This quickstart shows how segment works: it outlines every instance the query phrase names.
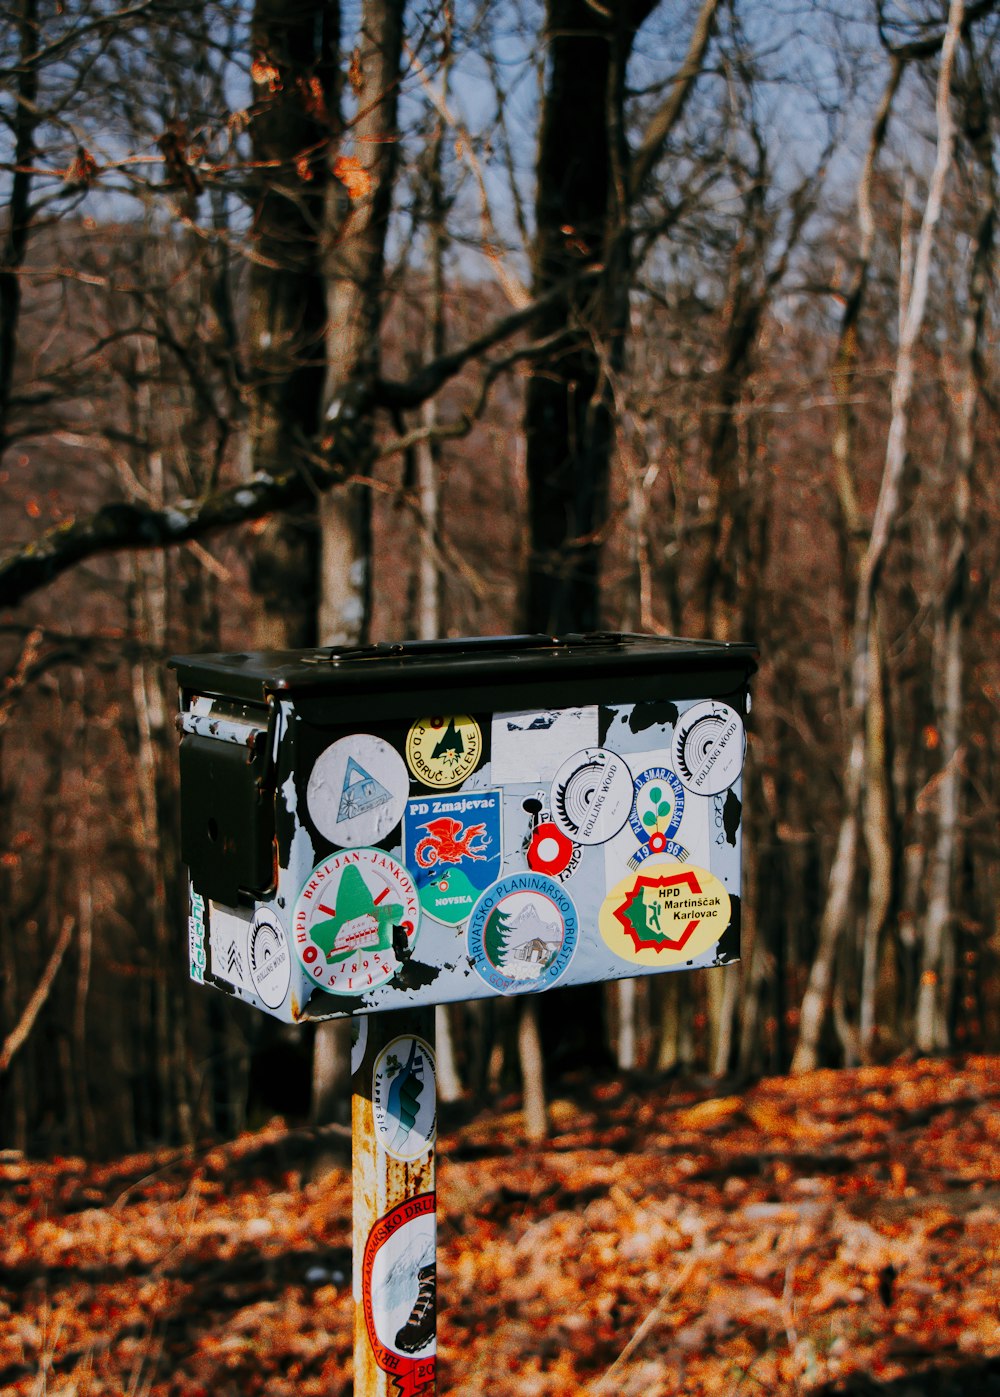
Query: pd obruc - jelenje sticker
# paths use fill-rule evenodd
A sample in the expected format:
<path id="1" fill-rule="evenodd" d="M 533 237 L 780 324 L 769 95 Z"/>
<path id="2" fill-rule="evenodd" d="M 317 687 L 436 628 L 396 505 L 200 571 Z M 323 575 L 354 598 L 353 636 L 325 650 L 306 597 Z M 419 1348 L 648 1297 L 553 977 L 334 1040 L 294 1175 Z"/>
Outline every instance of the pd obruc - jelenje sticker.
<path id="1" fill-rule="evenodd" d="M 409 728 L 406 744 L 406 759 L 411 772 L 419 781 L 428 786 L 443 789 L 454 787 L 466 779 L 475 769 L 482 751 L 482 736 L 478 723 L 468 715 L 434 716 L 420 719 Z"/>

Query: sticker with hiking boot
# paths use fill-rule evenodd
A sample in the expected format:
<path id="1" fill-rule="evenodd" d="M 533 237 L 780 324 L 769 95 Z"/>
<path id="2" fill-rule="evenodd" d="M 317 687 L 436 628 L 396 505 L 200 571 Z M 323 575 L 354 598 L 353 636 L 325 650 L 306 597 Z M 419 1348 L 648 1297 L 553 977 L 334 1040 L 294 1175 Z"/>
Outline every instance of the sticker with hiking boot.
<path id="1" fill-rule="evenodd" d="M 420 918 L 420 906 L 416 886 L 406 869 L 382 849 L 346 849 L 321 862 L 309 876 L 296 902 L 293 919 L 293 935 L 296 952 L 307 973 L 319 987 L 333 994 L 360 995 L 390 980 L 413 949 Z"/>
<path id="2" fill-rule="evenodd" d="M 411 772 L 423 784 L 441 789 L 450 788 L 464 781 L 475 769 L 482 752 L 482 735 L 478 724 L 468 715 L 427 717 L 416 722 L 410 728 L 406 743 L 406 758 Z"/>
<path id="3" fill-rule="evenodd" d="M 606 897 L 599 912 L 599 928 L 604 941 L 616 956 L 632 964 L 655 968 L 690 961 L 712 947 L 726 930 L 731 918 L 731 898 L 720 880 L 705 868 L 676 862 L 644 863 L 617 884 Z"/>
<path id="4" fill-rule="evenodd" d="M 400 822 L 409 792 L 409 778 L 403 758 L 388 742 L 377 736 L 363 733 L 340 739 L 328 746 L 314 764 L 307 786 L 307 804 L 310 817 L 320 833 L 336 846 L 351 848 L 374 844 L 386 839 Z"/>
<path id="5" fill-rule="evenodd" d="M 604 748 L 589 748 L 572 755 L 557 771 L 551 789 L 551 807 L 553 818 L 563 833 L 575 843 L 583 845 L 597 845 L 610 839 L 626 824 L 633 802 L 633 780 L 631 771 L 622 757 Z"/>
<path id="6" fill-rule="evenodd" d="M 502 860 L 502 797 L 500 791 L 488 790 L 416 798 L 408 801 L 403 822 L 403 859 L 414 877 L 423 911 L 431 918 L 453 928 L 465 923 L 481 893 L 494 882 L 500 872 Z"/>
<path id="7" fill-rule="evenodd" d="M 511 994 L 545 990 L 559 981 L 571 963 L 579 937 L 579 920 L 574 904 L 562 886 L 546 875 L 527 870 L 503 877 L 479 899 L 469 921 L 467 944 L 470 962 L 480 977 L 498 993 Z"/>
<path id="8" fill-rule="evenodd" d="M 743 769 L 746 739 L 742 718 L 735 710 L 721 701 L 712 700 L 696 704 L 681 715 L 675 728 L 672 751 L 674 768 L 685 786 L 694 793 L 705 796 L 715 795 L 733 786 Z"/>
<path id="9" fill-rule="evenodd" d="M 411 1162 L 427 1154 L 436 1139 L 436 1088 L 434 1058 L 430 1046 L 422 1039 L 407 1035 L 395 1038 L 378 1054 L 373 1071 L 372 1094 L 373 1115 L 376 1132 L 387 1154 L 398 1160 Z"/>
<path id="10" fill-rule="evenodd" d="M 436 1358 L 436 1238 L 435 1195 L 432 1191 L 401 1201 L 374 1224 L 366 1242 L 362 1264 L 362 1300 L 366 1330 L 376 1364 L 391 1376 L 400 1397 L 415 1397 L 434 1390 Z"/>

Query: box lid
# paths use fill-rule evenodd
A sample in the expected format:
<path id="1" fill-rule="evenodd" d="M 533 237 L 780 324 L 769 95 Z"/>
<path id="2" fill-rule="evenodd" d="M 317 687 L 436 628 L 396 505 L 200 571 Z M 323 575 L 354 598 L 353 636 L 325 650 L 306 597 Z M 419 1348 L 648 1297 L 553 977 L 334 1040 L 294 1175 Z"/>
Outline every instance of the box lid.
<path id="1" fill-rule="evenodd" d="M 334 647 L 303 650 L 174 656 L 170 661 L 184 689 L 263 703 L 272 695 L 358 694 L 402 688 L 421 689 L 443 684 L 475 687 L 496 682 L 568 679 L 584 675 L 688 672 L 707 668 L 728 670 L 745 680 L 756 670 L 757 647 L 749 642 L 727 642 L 638 634 L 601 632 L 584 634 L 499 636 L 375 644 L 363 647 Z"/>

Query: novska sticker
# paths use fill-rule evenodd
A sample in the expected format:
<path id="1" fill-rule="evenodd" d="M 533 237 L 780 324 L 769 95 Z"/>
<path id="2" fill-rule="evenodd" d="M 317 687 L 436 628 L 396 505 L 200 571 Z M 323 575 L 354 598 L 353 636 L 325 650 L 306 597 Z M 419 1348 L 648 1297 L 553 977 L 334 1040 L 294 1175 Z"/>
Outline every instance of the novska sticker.
<path id="1" fill-rule="evenodd" d="M 392 1378 L 400 1397 L 417 1397 L 434 1389 L 436 1357 L 436 1242 L 435 1193 L 424 1193 L 401 1201 L 373 1225 L 365 1245 L 361 1271 L 362 1300 L 366 1330 L 376 1364 Z"/>
<path id="2" fill-rule="evenodd" d="M 393 1039 L 377 1057 L 373 1070 L 372 1101 L 375 1129 L 388 1155 L 408 1163 L 426 1155 L 436 1139 L 436 1086 L 434 1057 L 430 1047 L 423 1039 L 406 1035 Z"/>
<path id="3" fill-rule="evenodd" d="M 249 931 L 247 943 L 247 957 L 250 979 L 257 995 L 268 1008 L 277 1009 L 283 1004 L 290 984 L 291 972 L 291 957 L 286 935 L 275 913 L 271 909 L 261 908 L 256 912 Z"/>
<path id="4" fill-rule="evenodd" d="M 381 737 L 362 733 L 339 739 L 326 748 L 314 765 L 307 785 L 307 803 L 310 816 L 317 829 L 335 845 L 350 848 L 373 844 L 385 839 L 400 822 L 409 791 L 409 777 L 402 756 Z"/>
<path id="5" fill-rule="evenodd" d="M 743 768 L 746 741 L 743 723 L 739 713 L 721 701 L 706 701 L 695 705 L 682 714 L 675 729 L 672 748 L 673 764 L 682 782 L 690 790 L 702 796 L 716 795 L 734 784 Z"/>
<path id="6" fill-rule="evenodd" d="M 646 863 L 618 883 L 605 898 L 599 913 L 599 927 L 604 941 L 615 955 L 628 963 L 650 967 L 676 964 L 692 960 L 715 944 L 730 923 L 731 909 L 729 894 L 718 878 L 706 869 L 685 863 Z"/>
<path id="7" fill-rule="evenodd" d="M 422 784 L 442 789 L 452 787 L 464 781 L 476 767 L 482 751 L 482 736 L 478 724 L 468 714 L 424 718 L 414 723 L 409 730 L 406 745 L 406 759 L 412 773 Z"/>
<path id="8" fill-rule="evenodd" d="M 496 879 L 502 865 L 502 797 L 500 791 L 490 790 L 410 799 L 403 820 L 403 858 L 414 875 L 423 910 L 433 919 L 452 927 L 465 923 L 480 894 Z"/>
<path id="9" fill-rule="evenodd" d="M 622 828 L 629 816 L 633 799 L 633 775 L 622 757 L 605 748 L 590 748 L 576 753 L 558 769 L 552 786 L 551 807 L 554 820 L 566 835 L 578 844 L 594 845 L 606 842 Z"/>
<path id="10" fill-rule="evenodd" d="M 475 970 L 493 990 L 505 994 L 545 990 L 562 978 L 573 957 L 579 937 L 579 918 L 572 900 L 557 881 L 531 870 L 503 877 L 482 895 L 471 914 L 467 935 L 468 954 Z"/>
<path id="11" fill-rule="evenodd" d="M 419 895 L 407 869 L 381 849 L 357 849 L 340 852 L 317 865 L 307 880 L 295 905 L 293 931 L 296 952 L 308 975 L 323 989 L 333 994 L 360 995 L 388 981 L 401 965 L 395 949 L 400 936 L 407 951 L 414 946 L 420 915 Z"/>

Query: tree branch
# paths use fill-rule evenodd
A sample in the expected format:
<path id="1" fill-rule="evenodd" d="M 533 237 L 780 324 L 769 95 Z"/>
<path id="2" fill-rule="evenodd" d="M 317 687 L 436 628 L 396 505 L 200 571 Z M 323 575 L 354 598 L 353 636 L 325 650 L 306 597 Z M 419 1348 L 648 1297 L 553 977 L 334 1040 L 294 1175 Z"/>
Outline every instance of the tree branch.
<path id="1" fill-rule="evenodd" d="M 69 945 L 75 925 L 73 916 L 67 916 L 63 921 L 59 937 L 41 979 L 29 999 L 17 1024 L 0 1048 L 0 1075 L 8 1070 L 15 1055 L 28 1038 L 39 1013 L 45 1002 Z"/>

